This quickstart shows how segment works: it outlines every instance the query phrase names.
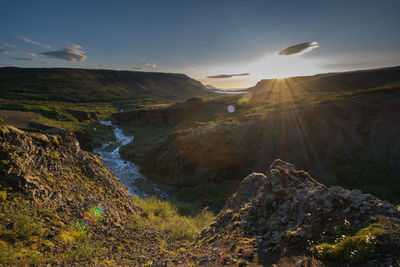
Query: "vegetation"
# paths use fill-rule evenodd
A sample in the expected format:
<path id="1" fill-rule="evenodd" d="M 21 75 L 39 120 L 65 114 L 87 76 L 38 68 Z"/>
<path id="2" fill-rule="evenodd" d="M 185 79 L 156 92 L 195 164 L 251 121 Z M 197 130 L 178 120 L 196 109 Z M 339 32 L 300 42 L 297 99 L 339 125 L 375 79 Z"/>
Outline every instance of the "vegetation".
<path id="1" fill-rule="evenodd" d="M 377 238 L 385 233 L 383 226 L 375 220 L 371 219 L 358 228 L 352 227 L 349 223 L 336 227 L 334 234 L 331 238 L 331 242 L 322 243 L 311 248 L 311 252 L 318 258 L 325 260 L 332 260 L 356 263 L 362 263 L 374 257 L 377 244 Z"/>
<path id="2" fill-rule="evenodd" d="M 142 214 L 135 214 L 130 217 L 130 227 L 139 231 L 149 227 L 159 231 L 166 232 L 171 240 L 179 240 L 181 239 L 192 240 L 199 234 L 202 229 L 210 224 L 214 219 L 213 213 L 204 208 L 199 214 L 192 216 L 183 216 L 179 214 L 177 206 L 167 201 L 162 201 L 154 197 L 146 198 L 141 198 L 133 196 L 135 204 L 137 204 L 142 210 Z"/>

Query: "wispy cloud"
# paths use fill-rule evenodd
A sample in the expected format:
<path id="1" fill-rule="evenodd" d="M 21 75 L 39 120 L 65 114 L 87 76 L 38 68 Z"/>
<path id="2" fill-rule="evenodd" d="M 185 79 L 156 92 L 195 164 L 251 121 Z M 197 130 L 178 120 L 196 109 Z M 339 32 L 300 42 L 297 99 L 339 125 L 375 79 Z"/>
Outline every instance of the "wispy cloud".
<path id="1" fill-rule="evenodd" d="M 5 49 L 0 49 L 0 53 L 5 54 L 13 54 L 13 52 Z"/>
<path id="2" fill-rule="evenodd" d="M 39 63 L 47 65 L 51 64 L 51 62 L 47 61 L 42 61 Z"/>
<path id="3" fill-rule="evenodd" d="M 36 59 L 35 58 L 31 58 L 19 57 L 15 57 L 13 58 L 9 58 L 13 60 L 26 61 L 35 61 Z"/>
<path id="4" fill-rule="evenodd" d="M 83 47 L 81 45 L 69 42 L 66 43 L 68 44 L 70 48 L 75 49 L 80 49 Z"/>
<path id="5" fill-rule="evenodd" d="M 42 52 L 41 54 L 45 55 L 49 57 L 54 58 L 61 59 L 74 62 L 81 62 L 85 61 L 87 57 L 84 55 L 84 51 L 72 48 L 63 48 L 61 49 L 56 51 Z"/>
<path id="6" fill-rule="evenodd" d="M 98 67 L 107 68 L 112 68 L 112 66 L 107 64 L 98 64 Z"/>
<path id="7" fill-rule="evenodd" d="M 4 66 L 11 67 L 9 66 L 14 67 L 18 66 L 15 64 L 14 64 L 0 64 L 0 66 Z"/>
<path id="8" fill-rule="evenodd" d="M 301 43 L 287 48 L 283 50 L 278 53 L 280 55 L 291 55 L 301 53 L 303 54 L 309 52 L 314 49 L 320 46 L 318 44 L 317 42 L 304 42 L 306 43 Z"/>
<path id="9" fill-rule="evenodd" d="M 144 70 L 144 68 L 135 66 L 132 66 L 131 69 L 136 70 Z"/>
<path id="10" fill-rule="evenodd" d="M 157 66 L 157 64 L 149 63 L 144 62 L 144 63 L 141 64 L 145 66 L 151 66 L 149 67 L 156 68 Z"/>
<path id="11" fill-rule="evenodd" d="M 27 52 L 26 54 L 25 52 L 25 55 L 37 58 L 38 57 L 35 53 L 31 52 Z"/>
<path id="12" fill-rule="evenodd" d="M 222 74 L 210 76 L 207 76 L 207 78 L 218 78 L 216 79 L 223 78 L 230 78 L 236 76 L 247 76 L 251 74 L 249 73 L 241 73 L 239 74 Z"/>
<path id="13" fill-rule="evenodd" d="M 3 46 L 14 48 L 16 47 L 16 45 L 8 43 L 3 43 Z"/>
<path id="14" fill-rule="evenodd" d="M 24 36 L 17 36 L 21 39 L 28 43 L 29 43 L 43 47 L 48 48 L 52 47 L 51 46 L 46 44 L 43 44 L 39 42 L 32 40 Z"/>

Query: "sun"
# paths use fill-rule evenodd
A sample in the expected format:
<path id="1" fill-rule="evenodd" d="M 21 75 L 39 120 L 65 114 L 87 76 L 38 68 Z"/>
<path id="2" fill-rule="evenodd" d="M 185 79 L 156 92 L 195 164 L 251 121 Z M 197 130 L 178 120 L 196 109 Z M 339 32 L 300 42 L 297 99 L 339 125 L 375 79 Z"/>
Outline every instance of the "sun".
<path id="1" fill-rule="evenodd" d="M 252 72 L 254 76 L 261 79 L 270 78 L 285 78 L 297 76 L 308 75 L 312 75 L 323 71 L 319 65 L 317 61 L 311 59 L 300 55 L 283 56 L 274 54 L 276 55 L 268 55 L 257 61 L 252 64 Z"/>

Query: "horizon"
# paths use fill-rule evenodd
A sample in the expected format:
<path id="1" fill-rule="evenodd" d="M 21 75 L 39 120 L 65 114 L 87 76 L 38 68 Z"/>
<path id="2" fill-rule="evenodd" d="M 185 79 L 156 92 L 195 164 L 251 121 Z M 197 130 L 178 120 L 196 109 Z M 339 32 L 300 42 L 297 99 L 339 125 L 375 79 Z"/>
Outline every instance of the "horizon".
<path id="1" fill-rule="evenodd" d="M 396 65 L 392 66 L 386 66 L 374 68 L 364 69 L 359 69 L 347 71 L 327 72 L 323 73 L 319 73 L 308 75 L 303 75 L 293 76 L 281 78 L 268 78 L 262 79 L 258 81 L 254 84 L 244 88 L 223 88 L 213 87 L 218 90 L 223 91 L 240 91 L 249 89 L 257 85 L 260 81 L 267 80 L 280 80 L 297 78 L 304 77 L 311 77 L 320 75 L 333 74 L 348 73 L 357 72 L 372 71 L 382 69 L 395 68 L 400 67 L 400 65 Z M 94 70 L 117 71 L 140 72 L 150 73 L 173 74 L 178 74 L 176 75 L 182 74 L 187 76 L 200 82 L 205 86 L 210 86 L 210 84 L 206 84 L 184 73 L 172 72 L 165 72 L 149 71 L 125 70 L 112 69 L 98 68 L 90 68 L 68 67 L 29 67 L 7 66 L 0 66 L 0 69 L 5 68 L 18 68 L 25 69 L 29 68 L 34 69 L 66 69 L 89 70 Z"/>
<path id="2" fill-rule="evenodd" d="M 313 75 L 325 73 L 372 69 L 400 65 L 400 34 L 397 28 L 400 21 L 396 11 L 400 8 L 400 1 L 363 1 L 324 3 L 311 1 L 299 6 L 293 1 L 288 1 L 283 4 L 278 2 L 252 1 L 251 4 L 241 1 L 208 1 L 196 2 L 172 1 L 155 1 L 137 2 L 120 1 L 116 4 L 105 1 L 85 2 L 70 1 L 65 3 L 18 1 L 7 3 L 0 13 L 0 23 L 5 26 L 0 41 L 0 66 L 101 69 L 178 73 L 183 73 L 207 85 L 222 89 L 235 89 L 253 87 L 259 80 Z"/>

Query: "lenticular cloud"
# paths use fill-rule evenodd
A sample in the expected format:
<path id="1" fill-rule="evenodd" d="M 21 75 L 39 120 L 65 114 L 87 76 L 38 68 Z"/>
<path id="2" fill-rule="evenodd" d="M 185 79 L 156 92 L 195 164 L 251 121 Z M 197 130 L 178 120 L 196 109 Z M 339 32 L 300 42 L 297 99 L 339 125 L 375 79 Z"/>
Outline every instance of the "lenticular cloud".
<path id="1" fill-rule="evenodd" d="M 320 46 L 318 44 L 317 42 L 306 42 L 304 43 L 298 44 L 287 48 L 279 52 L 279 55 L 292 55 L 301 53 L 303 54 L 309 52 L 314 49 Z"/>

